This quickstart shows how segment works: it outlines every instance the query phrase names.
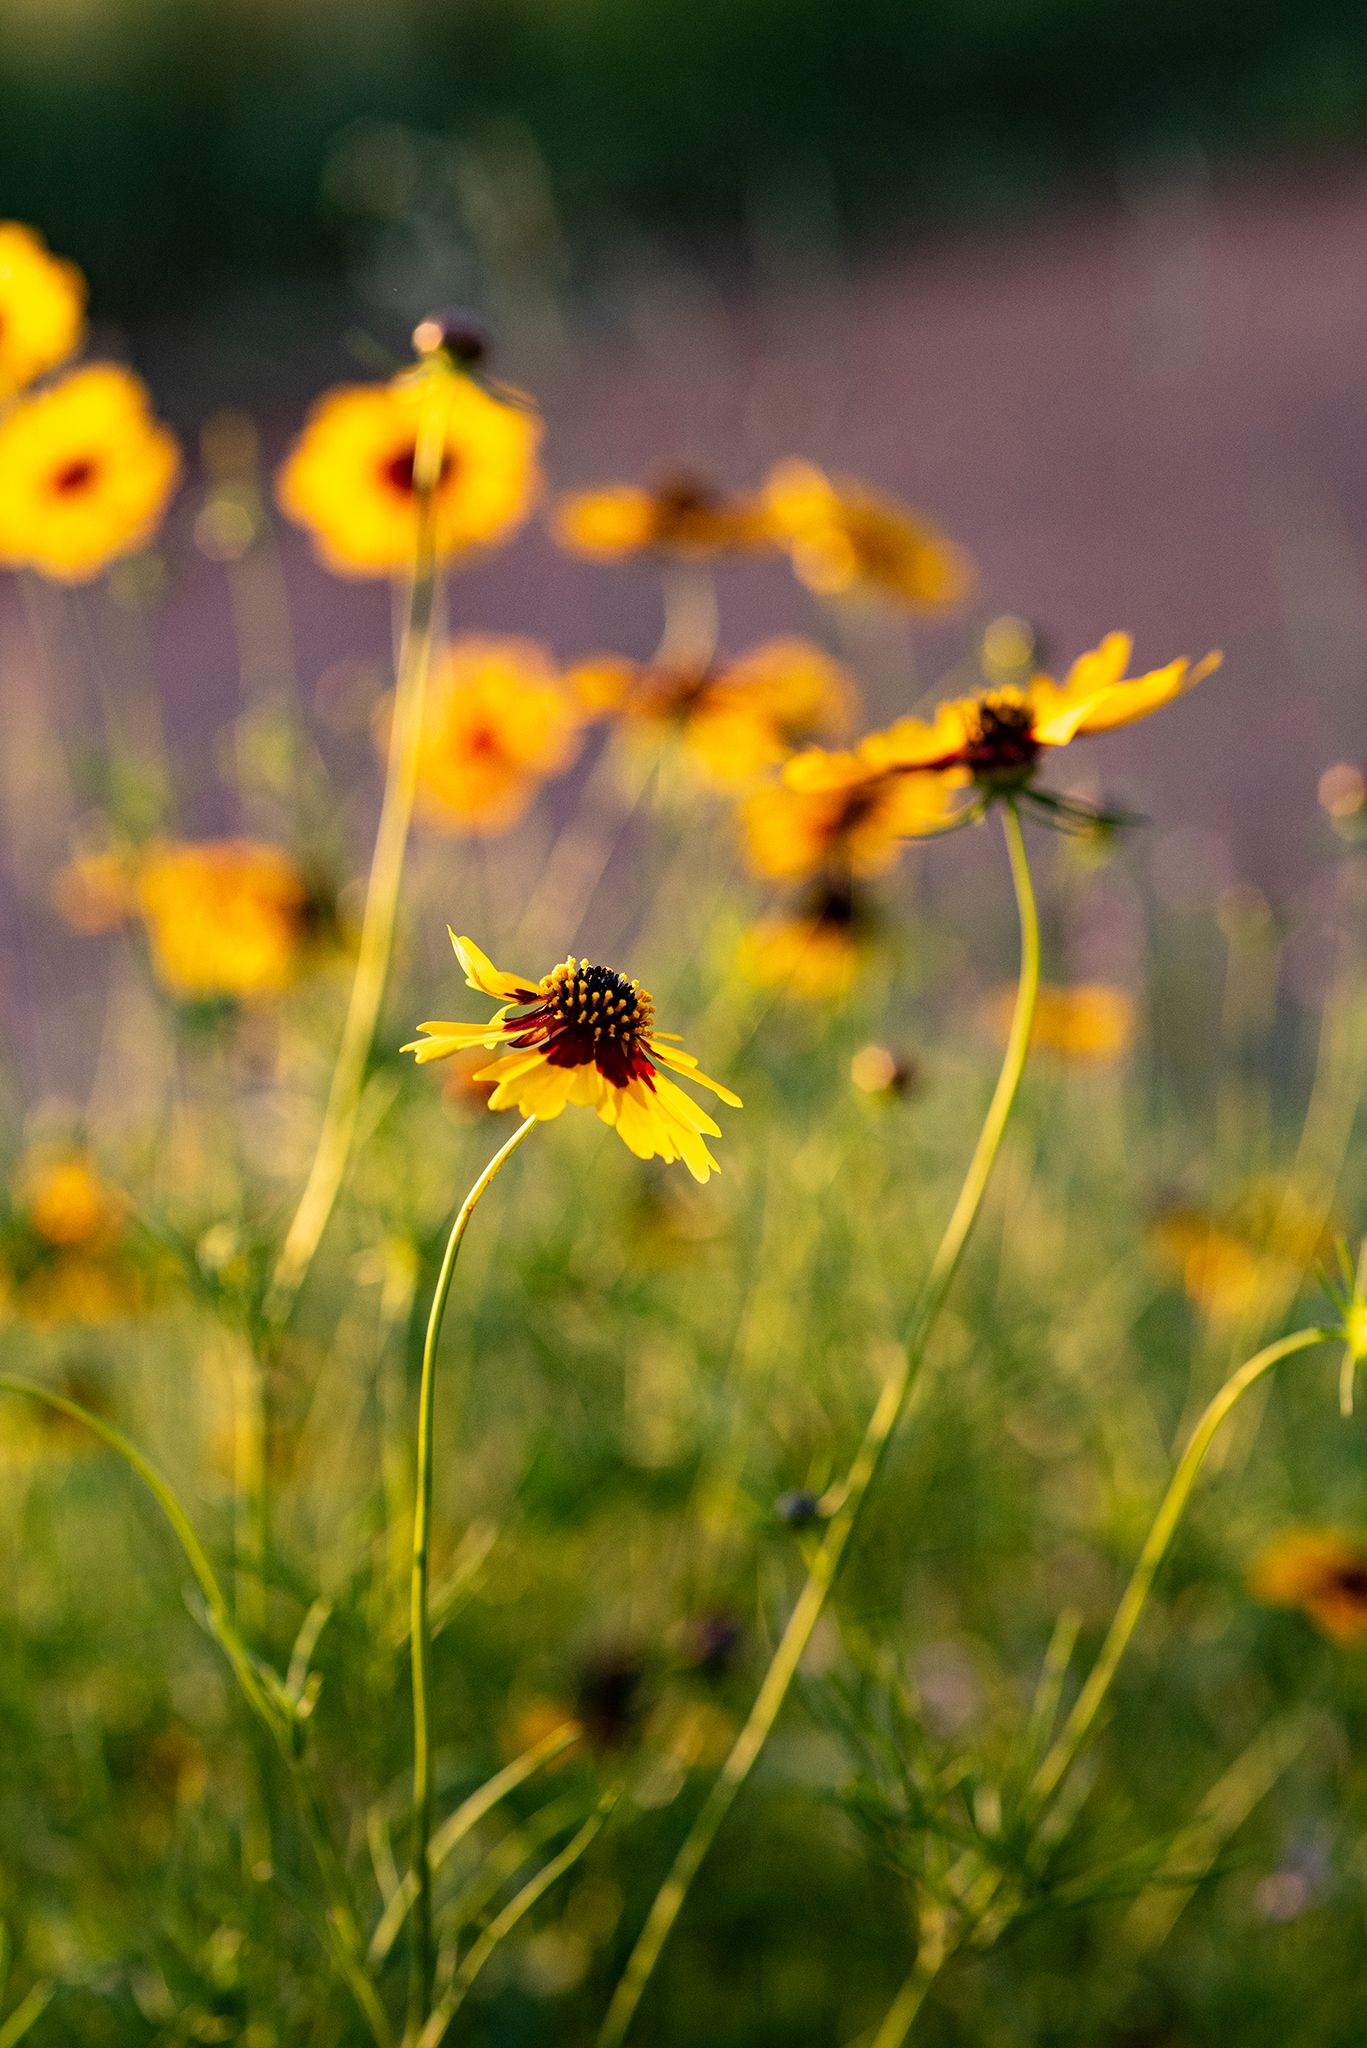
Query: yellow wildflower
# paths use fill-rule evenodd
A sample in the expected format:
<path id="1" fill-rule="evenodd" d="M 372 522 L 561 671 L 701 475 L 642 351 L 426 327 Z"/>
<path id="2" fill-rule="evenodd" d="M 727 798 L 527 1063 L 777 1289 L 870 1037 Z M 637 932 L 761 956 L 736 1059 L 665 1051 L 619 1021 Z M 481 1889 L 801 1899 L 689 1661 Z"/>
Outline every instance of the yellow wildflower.
<path id="1" fill-rule="evenodd" d="M 796 574 L 810 589 L 823 596 L 870 593 L 920 609 L 939 610 L 961 603 L 973 585 L 973 568 L 966 554 L 917 514 L 859 482 L 846 479 L 834 483 L 812 463 L 792 459 L 777 466 L 766 481 L 765 502 L 773 529 L 790 554 Z"/>
<path id="2" fill-rule="evenodd" d="M 140 866 L 137 888 L 138 908 L 146 926 L 156 975 L 173 994 L 189 999 L 224 997 L 251 999 L 277 994 L 294 979 L 313 912 L 309 892 L 298 866 L 282 848 L 257 842 L 230 839 L 204 842 L 169 842 L 151 849 Z"/>
<path id="3" fill-rule="evenodd" d="M 1250 1571 L 1250 1589 L 1256 1598 L 1268 1605 L 1298 1607 L 1329 1637 L 1344 1644 L 1367 1634 L 1367 1544 L 1330 1531 L 1295 1529 L 1284 1534 L 1264 1550 Z"/>
<path id="4" fill-rule="evenodd" d="M 493 1111 L 515 1106 L 523 1116 L 553 1119 L 570 1103 L 595 1109 L 639 1158 L 682 1159 L 696 1180 L 704 1183 L 717 1165 L 704 1140 L 721 1134 L 715 1121 L 660 1069 L 667 1066 L 736 1108 L 740 1098 L 700 1071 L 694 1058 L 655 1029 L 653 1000 L 639 984 L 614 970 L 570 957 L 538 981 L 497 969 L 470 939 L 450 935 L 468 985 L 502 1005 L 484 1026 L 440 1021 L 418 1026 L 426 1036 L 405 1046 L 421 1065 L 479 1045 L 505 1050 L 475 1077 L 497 1082 L 488 1105 Z"/>
<path id="5" fill-rule="evenodd" d="M 40 236 L 31 228 L 17 222 L 0 222 L 0 399 L 9 398 L 73 354 L 83 337 L 86 290 L 84 278 L 74 264 L 53 256 Z"/>
<path id="6" fill-rule="evenodd" d="M 644 553 L 657 553 L 696 559 L 727 551 L 754 550 L 773 543 L 764 505 L 758 500 L 728 496 L 685 470 L 661 477 L 653 486 L 614 485 L 568 496 L 557 505 L 553 525 L 556 540 L 569 551 L 599 560 L 617 560 Z"/>
<path id="7" fill-rule="evenodd" d="M 417 797 L 426 820 L 445 829 L 491 835 L 507 830 L 524 814 L 543 782 L 569 766 L 578 750 L 579 714 L 544 650 L 534 642 L 490 637 L 459 640 L 440 657 L 430 681 L 418 766 Z"/>
<path id="8" fill-rule="evenodd" d="M 286 514 L 309 531 L 321 560 L 335 573 L 362 577 L 392 574 L 413 561 L 418 528 L 418 500 L 414 474 L 419 428 L 428 406 L 442 407 L 445 429 L 432 507 L 438 556 L 447 559 L 502 541 L 526 519 L 539 490 L 537 454 L 541 426 L 528 412 L 493 398 L 464 376 L 451 374 L 435 385 L 430 372 L 406 373 L 388 383 L 342 386 L 319 399 L 278 475 L 278 497 Z"/>
<path id="9" fill-rule="evenodd" d="M 845 995 L 867 957 L 870 919 L 864 905 L 849 884 L 827 879 L 819 884 L 792 910 L 763 917 L 742 936 L 737 964 L 745 977 L 760 987 L 775 987 L 801 999 L 818 1001 Z"/>
<path id="10" fill-rule="evenodd" d="M 180 474 L 180 455 L 174 438 L 154 418 L 147 389 L 136 376 L 115 364 L 90 364 L 16 403 L 0 422 L 0 562 L 30 567 L 55 580 L 76 583 L 91 579 L 116 559 L 148 544 L 155 534 Z"/>
<path id="11" fill-rule="evenodd" d="M 1272 1178 L 1258 1178 L 1213 1213 L 1180 1207 L 1167 1209 L 1154 1218 L 1150 1228 L 1151 1243 L 1160 1260 L 1176 1272 L 1193 1304 L 1214 1321 L 1231 1321 L 1296 1288 L 1312 1265 L 1329 1250 L 1330 1233 L 1323 1210 L 1305 1200 L 1293 1186 Z"/>
<path id="12" fill-rule="evenodd" d="M 1122 1057 L 1133 1041 L 1135 1023 L 1133 999 L 1122 988 L 1100 983 L 1083 983 L 1070 986 L 1041 986 L 1037 1000 L 1031 1045 L 1070 1062 L 1108 1064 Z M 1017 992 L 1013 985 L 994 992 L 983 1008 L 988 1029 L 1001 1045 L 1007 1041 Z"/>
<path id="13" fill-rule="evenodd" d="M 958 820 L 948 793 L 938 778 L 888 772 L 869 765 L 862 751 L 830 753 L 814 748 L 797 755 L 785 770 L 783 780 L 755 791 L 742 809 L 744 847 L 749 864 L 757 874 L 779 880 L 798 879 L 829 869 L 866 877 L 891 867 L 902 840 L 945 830 Z"/>

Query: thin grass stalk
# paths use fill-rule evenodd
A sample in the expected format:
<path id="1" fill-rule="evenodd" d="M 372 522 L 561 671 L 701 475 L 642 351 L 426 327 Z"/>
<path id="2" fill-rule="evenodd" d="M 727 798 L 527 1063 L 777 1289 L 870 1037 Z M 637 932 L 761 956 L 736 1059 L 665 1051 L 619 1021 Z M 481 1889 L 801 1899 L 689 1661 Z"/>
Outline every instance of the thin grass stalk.
<path id="1" fill-rule="evenodd" d="M 534 1128 L 537 1117 L 527 1118 L 484 1167 L 462 1203 L 449 1234 L 430 1309 L 424 1345 L 420 1383 L 411 1590 L 411 1646 L 413 1739 L 413 1817 L 414 1929 L 410 1975 L 408 2033 L 415 2037 L 430 2011 L 434 1968 L 432 1893 L 433 1860 L 431 1850 L 433 1799 L 431 1724 L 431 1655 L 430 1562 L 435 1424 L 435 1369 L 443 1321 L 460 1246 L 471 1218 L 488 1186 Z"/>
<path id="2" fill-rule="evenodd" d="M 978 1214 L 1021 1082 L 1033 1026 L 1041 967 L 1038 911 L 1018 814 L 1009 803 L 1002 814 L 1020 927 L 1020 968 L 1015 1008 L 1001 1071 L 960 1192 L 922 1289 L 897 1370 L 881 1392 L 750 1713 L 657 1894 L 613 1996 L 598 2039 L 598 2048 L 620 2048 L 693 1882 L 735 1800 L 768 1740 L 831 1590 L 908 1399 Z"/>

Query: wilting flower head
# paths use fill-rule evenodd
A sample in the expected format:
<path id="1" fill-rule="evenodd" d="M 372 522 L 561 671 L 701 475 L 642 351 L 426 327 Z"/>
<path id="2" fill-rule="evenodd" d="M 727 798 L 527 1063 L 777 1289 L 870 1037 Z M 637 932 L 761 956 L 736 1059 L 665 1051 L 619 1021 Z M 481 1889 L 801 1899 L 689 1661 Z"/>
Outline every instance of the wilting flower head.
<path id="1" fill-rule="evenodd" d="M 429 683 L 418 764 L 417 800 L 427 821 L 444 829 L 492 835 L 510 828 L 524 814 L 543 782 L 569 766 L 578 749 L 579 715 L 543 648 L 531 641 L 490 637 L 458 640 L 439 658 Z"/>
<path id="2" fill-rule="evenodd" d="M 19 400 L 0 421 L 0 561 L 12 566 L 28 566 L 57 581 L 88 581 L 116 559 L 145 545 L 153 538 L 179 476 L 180 456 L 174 437 L 153 417 L 149 394 L 139 378 L 115 364 L 99 363 L 82 367 L 35 394 Z"/>
<path id="3" fill-rule="evenodd" d="M 1124 989 L 1102 983 L 1082 983 L 1069 986 L 1042 986 L 1038 992 L 1031 1045 L 1072 1063 L 1104 1064 L 1115 1061 L 1128 1050 L 1134 1035 L 1134 1002 Z M 994 1037 L 1005 1045 L 1015 1007 L 1015 985 L 995 992 L 985 1006 L 985 1020 Z"/>
<path id="4" fill-rule="evenodd" d="M 778 988 L 798 998 L 815 1001 L 837 998 L 847 992 L 867 956 L 872 916 L 849 880 L 831 877 L 819 880 L 792 909 L 759 919 L 742 937 L 737 963 L 742 973 L 757 986 Z"/>
<path id="5" fill-rule="evenodd" d="M 796 574 L 806 586 L 822 596 L 864 593 L 890 598 L 916 609 L 940 610 L 960 603 L 972 587 L 973 571 L 968 556 L 919 515 L 862 484 L 848 479 L 832 482 L 815 464 L 793 459 L 777 466 L 766 481 L 765 503 L 772 529 L 790 554 Z"/>
<path id="6" fill-rule="evenodd" d="M 1254 1597 L 1269 1605 L 1301 1608 L 1326 1635 L 1345 1643 L 1367 1634 L 1367 1544 L 1333 1532 L 1301 1529 L 1289 1531 L 1268 1546 L 1254 1563 L 1249 1581 Z"/>
<path id="7" fill-rule="evenodd" d="M 427 1036 L 405 1046 L 422 1065 L 476 1045 L 506 1049 L 477 1076 L 497 1082 L 488 1106 L 495 1111 L 515 1105 L 520 1114 L 549 1121 L 571 1103 L 593 1108 L 639 1158 L 682 1159 L 696 1179 L 704 1182 L 717 1167 L 704 1138 L 721 1135 L 714 1119 L 659 1069 L 668 1066 L 736 1108 L 740 1098 L 699 1071 L 695 1059 L 655 1031 L 653 1000 L 639 984 L 614 970 L 570 957 L 538 981 L 497 969 L 470 939 L 450 934 L 468 985 L 504 1005 L 486 1025 L 428 1021 L 418 1027 Z"/>
<path id="8" fill-rule="evenodd" d="M 286 514 L 309 531 L 321 560 L 335 573 L 363 577 L 391 574 L 413 562 L 418 534 L 419 502 L 415 471 L 420 432 L 440 433 L 440 450 L 432 501 L 436 551 L 445 560 L 501 541 L 525 520 L 540 487 L 536 458 L 541 426 L 528 412 L 495 399 L 459 372 L 427 370 L 404 374 L 387 383 L 341 386 L 319 399 L 278 475 L 278 497 Z"/>
<path id="9" fill-rule="evenodd" d="M 830 869 L 867 877 L 891 867 L 902 840 L 944 830 L 958 821 L 948 790 L 937 778 L 890 772 L 871 764 L 862 749 L 832 753 L 813 747 L 794 757 L 785 768 L 782 781 L 753 792 L 742 813 L 745 852 L 753 871 L 774 880 L 795 880 Z"/>
<path id="10" fill-rule="evenodd" d="M 571 670 L 570 681 L 587 713 L 617 717 L 630 726 L 678 732 L 689 761 L 715 786 L 737 789 L 782 761 L 794 747 L 845 728 L 857 694 L 850 674 L 816 645 L 796 637 L 767 641 L 733 662 L 700 666 L 664 663 L 642 664 L 611 656 L 598 657 Z"/>
<path id="11" fill-rule="evenodd" d="M 1116 631 L 1074 662 L 1061 685 L 1042 673 L 1023 687 L 998 688 L 940 705 L 931 721 L 908 717 L 863 742 L 867 759 L 886 768 L 939 774 L 958 787 L 971 785 L 982 797 L 1019 794 L 1047 807 L 1060 808 L 1058 801 L 1031 787 L 1045 751 L 1139 720 L 1196 685 L 1220 664 L 1220 654 L 1212 652 L 1193 665 L 1184 657 L 1135 679 L 1124 676 L 1132 650 L 1131 636 Z"/>
<path id="12" fill-rule="evenodd" d="M 229 998 L 250 999 L 277 994 L 293 980 L 313 914 L 310 893 L 299 869 L 287 851 L 265 843 L 232 839 L 196 843 L 171 841 L 152 848 L 143 859 L 137 877 L 137 905 L 147 929 L 154 967 L 160 980 L 175 995 L 189 999 Z"/>
<path id="13" fill-rule="evenodd" d="M 0 398 L 8 398 L 72 355 L 83 336 L 87 286 L 76 265 L 52 255 L 37 232 L 18 222 L 0 222 Z"/>
<path id="14" fill-rule="evenodd" d="M 752 551 L 772 544 L 773 537 L 762 502 L 721 492 L 687 471 L 662 476 L 652 486 L 614 485 L 568 496 L 557 505 L 552 529 L 558 542 L 570 552 L 601 560 L 618 560 L 647 552 L 696 559 L 728 551 Z"/>

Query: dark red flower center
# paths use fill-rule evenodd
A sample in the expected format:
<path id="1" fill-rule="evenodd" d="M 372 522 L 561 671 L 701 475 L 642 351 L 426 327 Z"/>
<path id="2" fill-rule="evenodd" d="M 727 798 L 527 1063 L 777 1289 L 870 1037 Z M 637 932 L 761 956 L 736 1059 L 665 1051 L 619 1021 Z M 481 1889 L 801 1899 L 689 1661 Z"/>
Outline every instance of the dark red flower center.
<path id="1" fill-rule="evenodd" d="M 977 779 L 990 783 L 1022 781 L 1036 763 L 1041 749 L 1034 731 L 1033 713 L 1027 700 L 1014 695 L 1002 694 L 982 697 L 976 707 L 961 758 Z"/>
<path id="2" fill-rule="evenodd" d="M 87 490 L 93 483 L 98 473 L 99 465 L 92 457 L 78 457 L 69 461 L 55 472 L 51 479 L 51 487 L 58 495 L 73 496 Z"/>
<path id="3" fill-rule="evenodd" d="M 1367 1561 L 1346 1564 L 1336 1567 L 1331 1574 L 1331 1590 L 1340 1596 L 1367 1606 Z"/>
<path id="4" fill-rule="evenodd" d="M 638 982 L 608 968 L 570 958 L 544 977 L 538 988 L 536 1003 L 526 1016 L 517 1020 L 519 1032 L 512 1042 L 516 1047 L 544 1046 L 548 1063 L 569 1068 L 592 1064 L 613 1084 L 624 1088 L 633 1077 L 650 1081 L 655 1071 L 644 1042 L 654 1020 L 654 1002 Z"/>
<path id="5" fill-rule="evenodd" d="M 380 474 L 384 483 L 397 494 L 406 498 L 415 497 L 417 488 L 415 475 L 416 443 L 409 442 L 398 449 L 380 464 Z M 437 487 L 447 481 L 455 466 L 452 452 L 448 449 L 443 452 L 436 481 Z"/>

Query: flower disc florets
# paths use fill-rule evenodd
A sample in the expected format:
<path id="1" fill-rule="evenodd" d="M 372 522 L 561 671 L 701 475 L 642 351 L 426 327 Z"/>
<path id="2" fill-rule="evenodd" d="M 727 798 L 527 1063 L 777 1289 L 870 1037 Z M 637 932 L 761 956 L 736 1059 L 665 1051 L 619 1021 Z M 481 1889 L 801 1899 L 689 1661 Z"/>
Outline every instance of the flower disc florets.
<path id="1" fill-rule="evenodd" d="M 649 1031 L 656 1015 L 653 1000 L 636 979 L 629 979 L 612 969 L 570 956 L 541 980 L 538 991 L 556 1025 L 596 1041 L 607 1039 L 623 1044 L 632 1044 Z"/>
<path id="2" fill-rule="evenodd" d="M 1033 708 L 1023 694 L 1013 690 L 989 694 L 979 699 L 972 713 L 963 754 L 964 763 L 980 782 L 998 786 L 1018 783 L 1027 778 L 1039 758 L 1042 747 L 1035 733 Z"/>

